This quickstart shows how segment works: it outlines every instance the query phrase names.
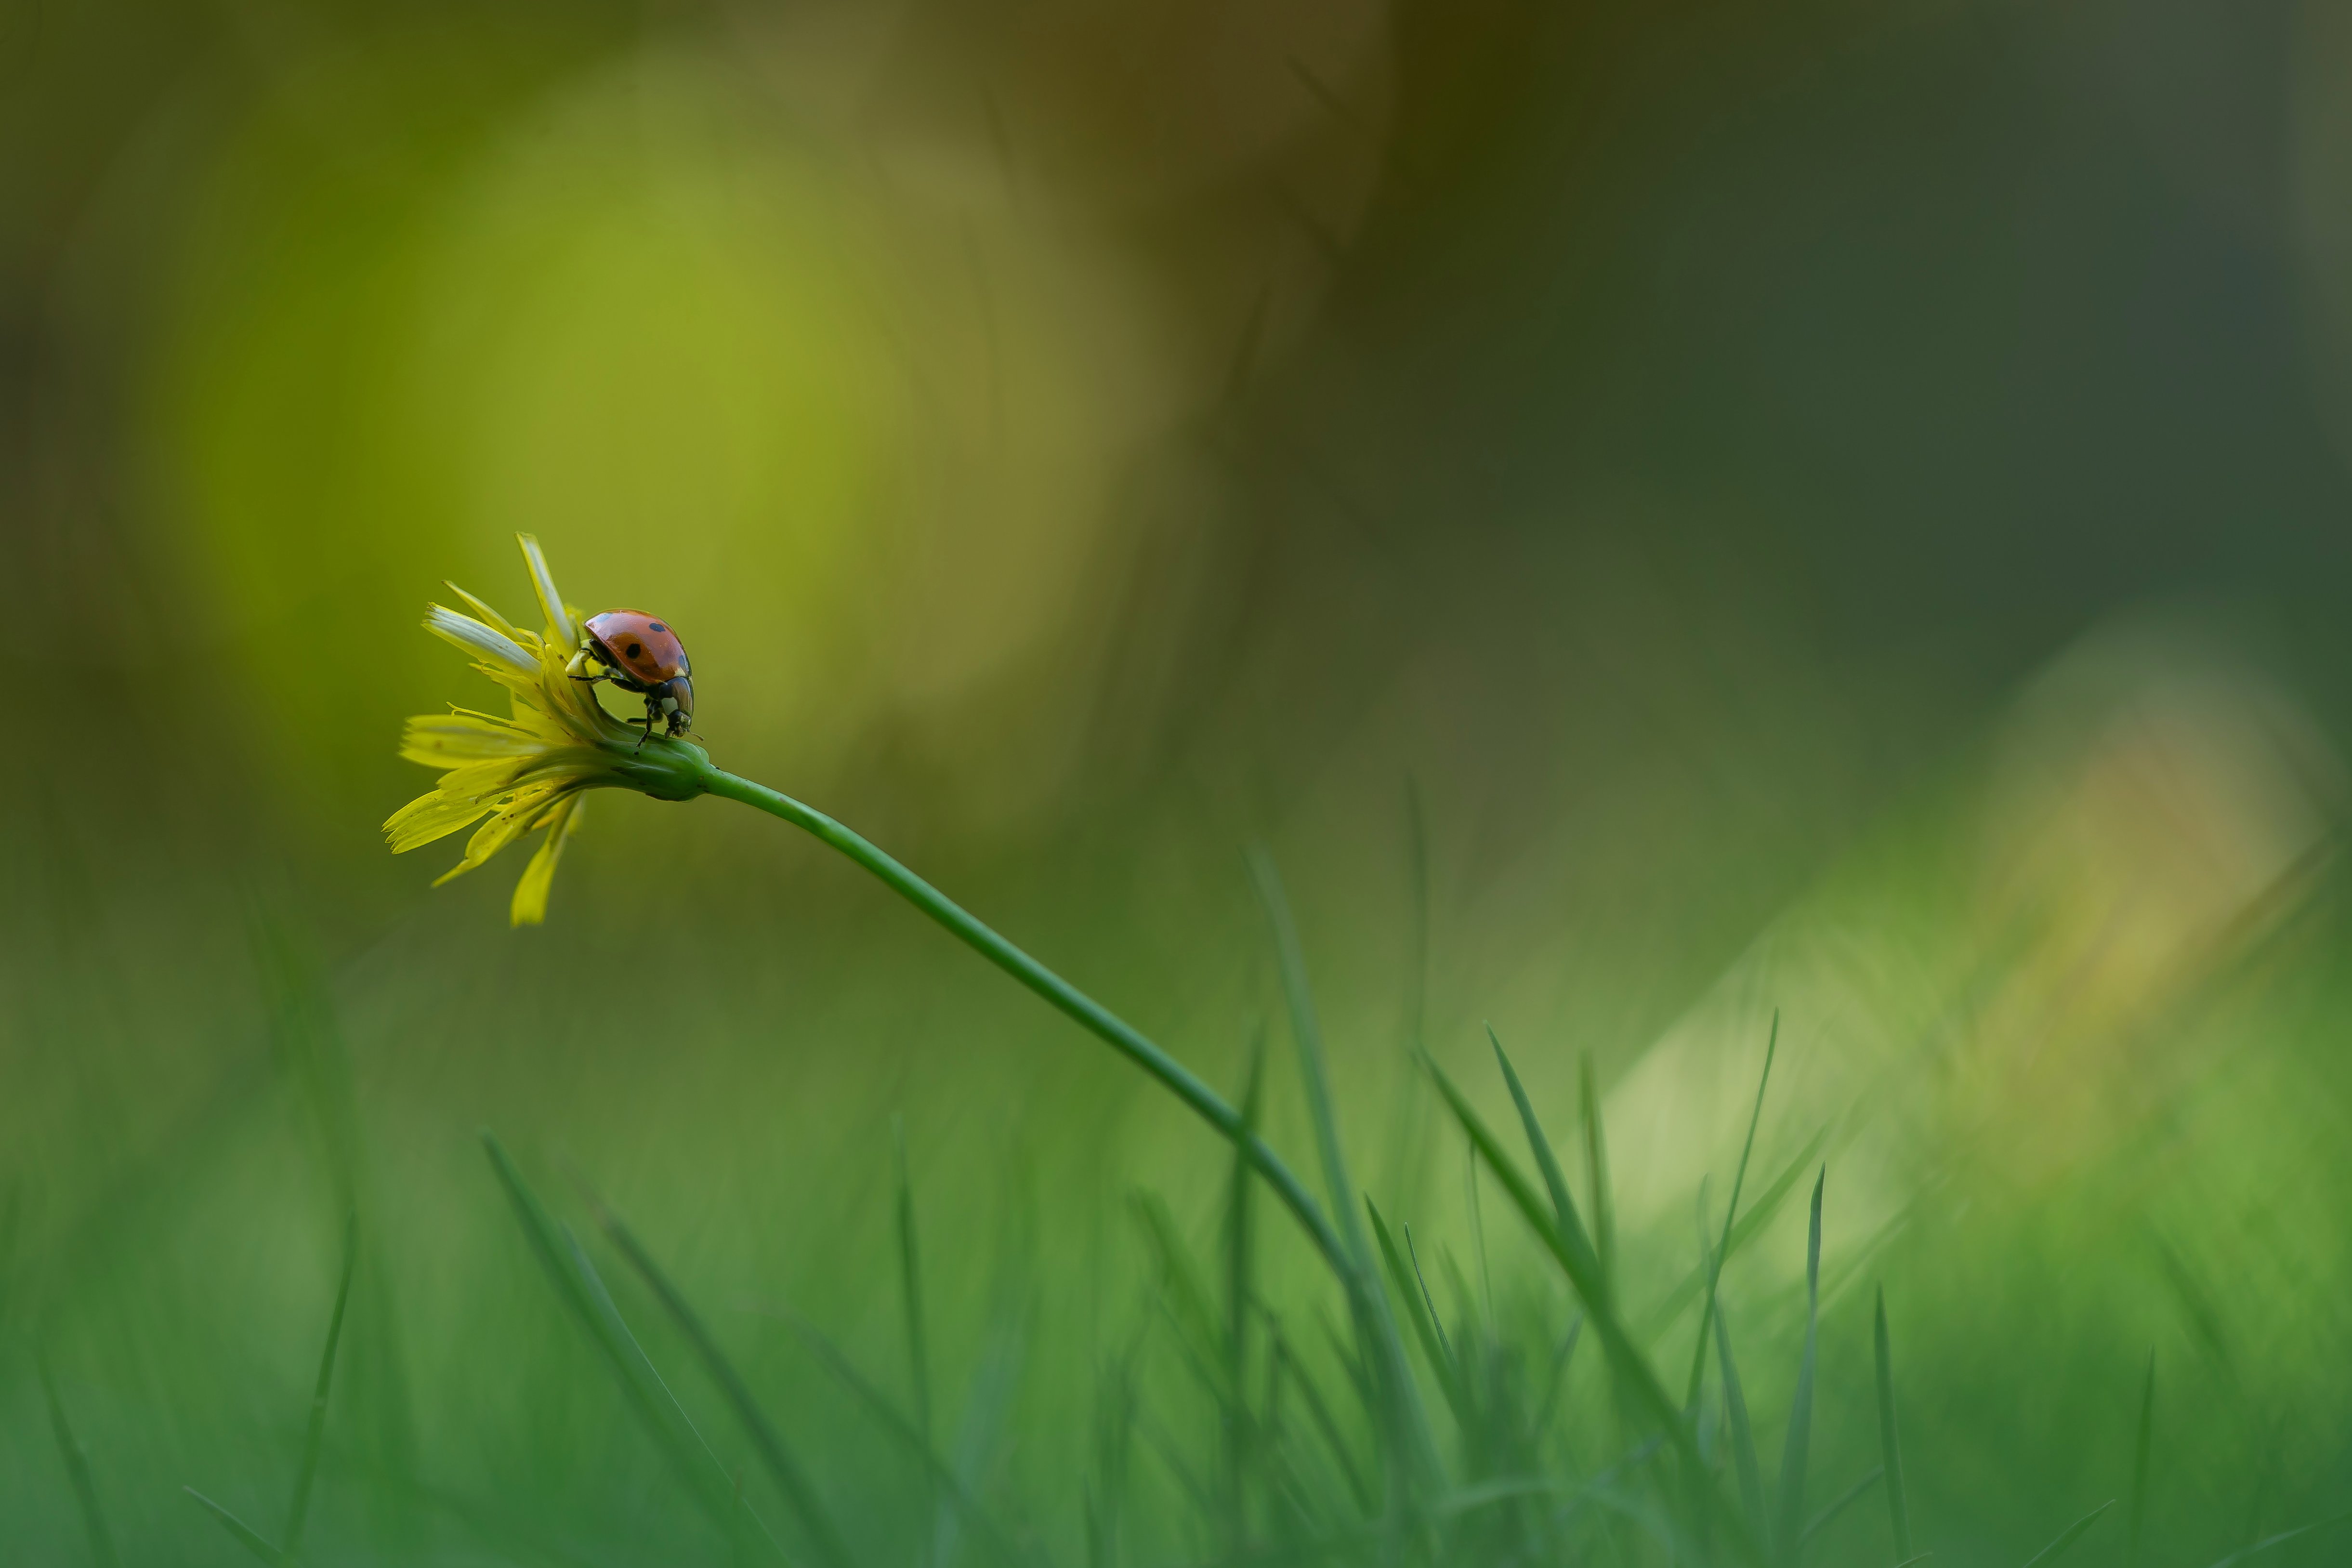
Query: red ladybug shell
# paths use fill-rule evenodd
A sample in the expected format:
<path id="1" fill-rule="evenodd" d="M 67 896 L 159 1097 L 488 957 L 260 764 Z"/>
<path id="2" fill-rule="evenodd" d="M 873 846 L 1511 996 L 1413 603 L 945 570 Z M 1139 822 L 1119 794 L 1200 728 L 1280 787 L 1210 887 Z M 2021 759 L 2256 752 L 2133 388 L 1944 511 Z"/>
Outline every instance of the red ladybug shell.
<path id="1" fill-rule="evenodd" d="M 590 617 L 585 627 L 609 655 L 611 664 L 635 680 L 650 687 L 690 673 L 690 664 L 678 637 L 666 623 L 643 611 L 615 608 Z"/>

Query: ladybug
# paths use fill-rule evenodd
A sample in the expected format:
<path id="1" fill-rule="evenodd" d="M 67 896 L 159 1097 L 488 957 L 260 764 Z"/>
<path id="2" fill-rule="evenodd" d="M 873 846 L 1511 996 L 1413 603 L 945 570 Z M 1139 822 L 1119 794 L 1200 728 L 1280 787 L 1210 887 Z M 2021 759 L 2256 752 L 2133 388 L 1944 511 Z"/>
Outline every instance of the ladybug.
<path id="1" fill-rule="evenodd" d="M 566 668 L 573 679 L 592 683 L 609 679 L 617 689 L 644 695 L 646 736 L 651 738 L 656 723 L 666 721 L 667 734 L 674 738 L 687 734 L 694 710 L 689 659 L 677 634 L 664 622 L 638 609 L 612 609 L 589 617 L 579 648 Z"/>

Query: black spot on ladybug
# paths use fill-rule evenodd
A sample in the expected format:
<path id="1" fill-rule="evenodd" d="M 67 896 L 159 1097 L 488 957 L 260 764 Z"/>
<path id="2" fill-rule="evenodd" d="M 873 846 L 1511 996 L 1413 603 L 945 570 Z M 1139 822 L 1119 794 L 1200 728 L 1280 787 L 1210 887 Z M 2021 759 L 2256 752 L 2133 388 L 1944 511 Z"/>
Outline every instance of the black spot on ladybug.
<path id="1" fill-rule="evenodd" d="M 649 629 L 656 633 L 666 632 L 667 629 L 664 624 L 657 621 L 649 623 Z"/>
<path id="2" fill-rule="evenodd" d="M 640 657 L 643 651 L 642 645 L 635 640 L 628 644 L 625 651 L 627 656 L 633 658 Z"/>

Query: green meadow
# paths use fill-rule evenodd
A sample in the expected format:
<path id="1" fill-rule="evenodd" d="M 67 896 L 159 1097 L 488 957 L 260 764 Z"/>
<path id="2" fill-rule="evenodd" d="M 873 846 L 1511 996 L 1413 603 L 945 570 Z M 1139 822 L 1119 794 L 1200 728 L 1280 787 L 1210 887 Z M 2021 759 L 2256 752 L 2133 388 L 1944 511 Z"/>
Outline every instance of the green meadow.
<path id="1" fill-rule="evenodd" d="M 0 1560 L 50 1564 L 788 1564 L 811 1568 L 1199 1568 L 1286 1563 L 2210 1568 L 2342 1562 L 2352 1538 L 2352 919 L 2340 858 L 2352 726 L 2339 80 L 2352 41 L 2325 6 L 1512 5 L 371 4 L 97 0 L 0 11 L 0 519 L 18 710 L 0 831 Z M 614 739 L 636 698 L 570 686 L 570 604 L 660 614 L 693 654 L 693 741 Z M 457 760 L 544 754 L 580 812 L 553 825 L 512 773 L 446 790 L 533 831 L 441 887 L 478 826 L 390 854 L 385 825 Z M 555 835 L 544 921 L 510 924 L 514 889 Z M 464 654 L 418 624 L 462 596 L 482 616 Z M 562 595 L 539 606 L 515 535 L 536 536 Z"/>

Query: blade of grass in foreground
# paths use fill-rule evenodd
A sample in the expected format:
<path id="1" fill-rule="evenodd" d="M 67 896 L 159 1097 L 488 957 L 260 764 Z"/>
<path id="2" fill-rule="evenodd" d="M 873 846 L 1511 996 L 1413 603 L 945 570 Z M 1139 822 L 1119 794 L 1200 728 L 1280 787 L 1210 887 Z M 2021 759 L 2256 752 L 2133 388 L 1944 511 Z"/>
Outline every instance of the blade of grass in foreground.
<path id="1" fill-rule="evenodd" d="M 487 1131 L 481 1134 L 490 1163 L 515 1209 L 533 1254 L 562 1299 L 603 1353 L 627 1400 L 689 1493 L 724 1533 L 731 1534 L 739 1501 L 725 1471 L 712 1458 L 603 1291 L 601 1281 L 583 1272 L 585 1261 L 571 1234 L 549 1215 L 498 1139 Z"/>
<path id="2" fill-rule="evenodd" d="M 789 1561 L 788 1555 L 742 1495 L 740 1470 L 730 1470 L 721 1464 L 636 1340 L 582 1244 L 567 1226 L 558 1226 L 562 1244 L 604 1334 L 633 1359 L 634 1370 L 646 1381 L 672 1422 L 681 1465 L 691 1475 L 714 1477 L 719 1500 L 714 1514 L 740 1556 L 743 1521 L 749 1520 L 778 1558 Z M 699 1453 L 708 1469 L 694 1466 L 693 1456 Z"/>
<path id="3" fill-rule="evenodd" d="M 1255 1238 L 1254 1170 L 1248 1145 L 1256 1133 L 1262 1110 L 1265 1037 L 1262 1029 L 1253 1037 L 1239 1131 L 1234 1142 L 1234 1160 L 1229 1174 L 1223 1232 L 1226 1318 L 1225 1328 L 1229 1371 L 1237 1396 L 1243 1386 L 1247 1366 L 1248 1321 L 1254 1293 Z"/>
<path id="4" fill-rule="evenodd" d="M 1906 1499 L 1905 1492 L 1891 1367 L 1891 1349 L 1883 1286 L 1876 1294 L 1874 1335 L 1877 1402 L 1882 1447 L 1882 1467 L 1886 1481 L 1890 1521 L 1897 1560 L 1908 1559 L 1912 1554 Z M 2137 1504 L 2134 1536 L 2137 1542 Z M 2145 1445 L 2142 1449 L 2144 1469 Z"/>
<path id="5" fill-rule="evenodd" d="M 1779 1014 L 1776 1008 L 1768 1037 L 1768 1048 L 1740 1157 L 1738 1163 L 1724 1221 L 1722 1239 L 1702 1261 L 1706 1277 L 1705 1300 L 1695 1342 L 1684 1407 L 1695 1412 L 1699 1397 L 1721 1269 L 1733 1244 L 1733 1235 L 1746 1173 L 1751 1157 L 1769 1077 L 1776 1053 Z"/>
<path id="6" fill-rule="evenodd" d="M 1025 1561 L 1008 1537 L 931 1445 L 878 1388 L 866 1379 L 840 1349 L 813 1325 L 793 1314 L 773 1314 L 786 1323 L 826 1368 L 876 1415 L 887 1431 L 919 1458 L 930 1477 L 932 1487 L 972 1525 L 991 1554 L 1009 1565 Z"/>
<path id="7" fill-rule="evenodd" d="M 1449 1406 L 1463 1429 L 1467 1432 L 1474 1418 L 1465 1401 L 1459 1371 L 1424 1293 L 1417 1290 L 1415 1274 L 1410 1270 L 1379 1210 L 1367 1196 L 1364 1205 L 1395 1292 L 1405 1304 L 1406 1314 Z"/>
<path id="8" fill-rule="evenodd" d="M 1783 1562 L 1794 1568 L 1801 1543 L 1817 1357 L 1818 1316 L 1822 1215 L 1826 1173 L 1824 1166 L 1811 1195 L 1807 1260 L 1808 1311 L 1803 1346 L 1782 1455 L 1778 1518 L 1781 1555 Z"/>
<path id="9" fill-rule="evenodd" d="M 2210 1568 L 2231 1568 L 2249 1558 L 2311 1532 L 2352 1520 L 2352 1512 L 2346 1512 L 2266 1537 L 2216 1562 Z"/>
<path id="10" fill-rule="evenodd" d="M 1561 1393 L 1566 1382 L 1566 1373 L 1580 1340 L 1585 1320 L 1580 1310 L 1571 1321 L 1551 1359 L 1541 1400 L 1531 1421 L 1530 1433 L 1538 1442 L 1547 1432 L 1559 1408 Z"/>
<path id="11" fill-rule="evenodd" d="M 1824 1147 L 1831 1129 L 1825 1125 L 1815 1131 L 1757 1197 L 1729 1232 L 1727 1244 L 1716 1252 L 1718 1271 L 1776 1217 L 1780 1207 L 1797 1188 L 1804 1170 L 1812 1166 Z M 1703 1294 L 1707 1272 L 1702 1265 L 1685 1275 L 1646 1318 L 1648 1335 L 1654 1337 L 1669 1327 L 1680 1311 Z"/>
<path id="12" fill-rule="evenodd" d="M 1256 1424 L 1246 1395 L 1249 1363 L 1249 1316 L 1254 1289 L 1255 1247 L 1253 1190 L 1255 1184 L 1248 1142 L 1256 1135 L 1262 1106 L 1265 1035 L 1261 1028 L 1252 1041 L 1239 1134 L 1235 1135 L 1223 1222 L 1224 1279 L 1226 1317 L 1223 1346 L 1228 1397 L 1223 1408 L 1225 1430 L 1227 1532 L 1229 1546 L 1237 1553 L 1245 1548 L 1249 1533 L 1248 1487 Z"/>
<path id="13" fill-rule="evenodd" d="M 2151 1456 L 2155 1354 L 2152 1347 L 2148 1357 L 2135 1447 L 2135 1458 L 2127 1523 L 2126 1568 L 2137 1568 L 2140 1559 Z"/>
<path id="14" fill-rule="evenodd" d="M 946 1455 L 958 1476 L 972 1480 L 989 1474 L 991 1466 L 1020 1441 L 1011 1421 L 1033 1345 L 1031 1294 L 1037 1273 L 1028 1232 L 1028 1208 L 1024 1202 L 1001 1249 L 982 1347 L 967 1384 L 953 1449 Z M 952 1563 L 958 1555 L 958 1523 L 952 1513 L 945 1519 L 939 1549 L 942 1562 Z M 1129 1413 L 1133 1428 L 1139 1436 L 1144 1410 L 1138 1400 Z"/>
<path id="15" fill-rule="evenodd" d="M 593 1211 L 602 1229 L 639 1274 L 695 1350 L 752 1438 L 754 1448 L 792 1509 L 818 1556 L 836 1568 L 846 1568 L 853 1559 L 841 1534 L 799 1461 L 695 1311 L 623 1221 L 602 1202 L 592 1198 Z"/>
<path id="16" fill-rule="evenodd" d="M 315 1382 L 302 1455 L 280 1549 L 284 1557 L 291 1561 L 299 1554 L 321 1448 L 331 1382 L 357 1261 L 358 1232 L 356 1210 L 347 1215 L 343 1241 L 343 1260 L 325 1345 Z"/>
<path id="17" fill-rule="evenodd" d="M 1584 1300 L 1590 1321 L 1641 1414 L 1659 1426 L 1674 1447 L 1703 1506 L 1717 1517 L 1738 1555 L 1752 1562 L 1762 1560 L 1755 1537 L 1713 1486 L 1691 1429 L 1624 1326 L 1601 1277 L 1597 1257 L 1579 1229 L 1570 1229 L 1575 1216 L 1549 1144 L 1505 1052 L 1490 1031 L 1497 1059 L 1520 1112 L 1529 1143 L 1553 1191 L 1554 1214 L 1546 1215 L 1544 1203 L 1476 1112 L 1434 1061 L 1424 1057 L 1424 1066 L 1506 1193 Z"/>
<path id="18" fill-rule="evenodd" d="M 1441 1254 L 1456 1302 L 1458 1343 L 1448 1334 L 1427 1282 L 1426 1274 L 1409 1223 L 1401 1223 L 1400 1230 L 1420 1297 L 1437 1331 L 1440 1344 L 1465 1380 L 1470 1379 L 1474 1355 L 1479 1353 L 1483 1335 L 1476 1314 L 1475 1299 L 1457 1261 L 1448 1252 Z"/>
<path id="19" fill-rule="evenodd" d="M 1542 1132 L 1532 1105 L 1491 1024 L 1486 1030 L 1529 1142 L 1532 1154 L 1554 1207 L 1554 1227 L 1579 1261 L 1579 1268 L 1570 1271 L 1581 1294 L 1589 1285 L 1595 1293 L 1606 1294 L 1606 1279 L 1597 1249 L 1590 1239 L 1548 1138 Z"/>
<path id="20" fill-rule="evenodd" d="M 2023 1568 L 2044 1568 L 2072 1548 L 2090 1528 L 2114 1506 L 2114 1500 L 2109 1500 L 2070 1526 L 2025 1564 Z"/>
<path id="21" fill-rule="evenodd" d="M 1615 1225 L 1602 1114 L 1591 1054 L 1588 1051 L 1580 1053 L 1579 1070 L 1580 1116 L 1586 1153 L 1588 1194 L 1592 1217 L 1594 1248 L 1604 1279 L 1614 1279 Z"/>
<path id="22" fill-rule="evenodd" d="M 1080 1480 L 1087 1568 L 1114 1568 L 1118 1559 L 1135 1427 L 1135 1365 L 1145 1332 L 1139 1328 L 1116 1359 L 1098 1364 L 1092 1429 L 1093 1461 L 1089 1473 Z"/>
<path id="23" fill-rule="evenodd" d="M 1748 1407 L 1730 1346 L 1726 1316 L 1719 1300 L 1713 1318 L 1738 1477 L 1742 1497 L 1753 1530 L 1761 1537 L 1769 1531 L 1759 1463 Z"/>
<path id="24" fill-rule="evenodd" d="M 1884 1479 L 1885 1471 L 1882 1468 L 1874 1469 L 1828 1505 L 1807 1524 L 1797 1539 L 1801 1546 L 1818 1535 Z"/>
<path id="25" fill-rule="evenodd" d="M 272 1057 L 310 1112 L 339 1209 L 364 1216 L 383 1212 L 362 1125 L 350 1041 L 342 1026 L 334 987 L 311 942 L 301 939 L 279 901 L 253 893 L 248 898 L 248 927 L 257 975 L 262 984 Z M 401 1321 L 394 1270 L 362 1258 L 354 1283 L 357 1312 L 346 1327 L 352 1345 L 339 1352 L 337 1377 L 343 1413 L 340 1447 L 347 1468 L 369 1476 L 372 1483 L 359 1492 L 373 1533 L 396 1539 L 405 1532 L 417 1505 L 418 1441 L 405 1351 L 394 1326 Z M 382 1232 L 362 1224 L 359 1239 L 362 1251 L 378 1247 Z"/>
<path id="26" fill-rule="evenodd" d="M 292 1560 L 289 1554 L 283 1553 L 226 1508 L 191 1487 L 183 1486 L 184 1492 L 206 1509 L 229 1535 L 262 1562 L 275 1568 L 281 1568 Z"/>
<path id="27" fill-rule="evenodd" d="M 1277 1319 L 1269 1313 L 1265 1317 L 1275 1365 L 1274 1379 L 1276 1386 L 1295 1386 L 1307 1403 L 1309 1417 L 1360 1510 L 1370 1512 L 1374 1503 L 1371 1489 L 1353 1456 L 1322 1390 L 1291 1348 Z"/>
<path id="28" fill-rule="evenodd" d="M 119 1568 L 120 1559 L 100 1503 L 87 1454 L 69 1424 L 45 1355 L 36 1361 L 55 1437 L 83 1518 L 93 1558 L 100 1568 Z"/>
<path id="29" fill-rule="evenodd" d="M 933 1440 L 933 1406 L 915 1215 L 903 1117 L 894 1111 L 891 1121 L 896 1184 L 895 1217 L 900 1271 L 901 1306 L 907 1337 L 910 1381 L 914 1397 L 916 1427 L 927 1458 Z M 927 1508 L 921 1562 L 928 1564 L 937 1560 L 939 1498 L 939 1482 L 927 1472 Z"/>
<path id="30" fill-rule="evenodd" d="M 897 1236 L 899 1255 L 902 1310 L 906 1329 L 917 1428 L 929 1443 L 933 1427 L 933 1400 L 927 1342 L 917 1230 L 903 1118 L 894 1113 L 891 1122 L 895 1158 Z"/>
<path id="31" fill-rule="evenodd" d="M 1359 1322 L 1380 1411 L 1406 1481 L 1424 1490 L 1438 1474 L 1437 1449 L 1406 1361 L 1400 1331 L 1374 1271 L 1370 1247 L 1354 1209 L 1354 1190 L 1347 1168 L 1325 1063 L 1319 1025 L 1307 981 L 1303 952 L 1276 867 L 1263 847 L 1253 847 L 1247 860 L 1272 931 L 1282 983 L 1290 1011 L 1304 1085 L 1338 1230 L 1349 1264 L 1341 1276 Z"/>
<path id="32" fill-rule="evenodd" d="M 1165 1291 L 1169 1315 L 1189 1349 L 1202 1355 L 1213 1354 L 1223 1342 L 1223 1330 L 1207 1285 L 1197 1262 L 1163 1196 L 1155 1192 L 1139 1187 L 1129 1194 L 1129 1208 L 1158 1268 Z"/>

